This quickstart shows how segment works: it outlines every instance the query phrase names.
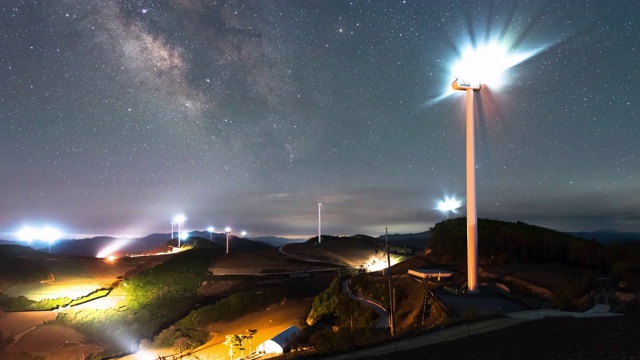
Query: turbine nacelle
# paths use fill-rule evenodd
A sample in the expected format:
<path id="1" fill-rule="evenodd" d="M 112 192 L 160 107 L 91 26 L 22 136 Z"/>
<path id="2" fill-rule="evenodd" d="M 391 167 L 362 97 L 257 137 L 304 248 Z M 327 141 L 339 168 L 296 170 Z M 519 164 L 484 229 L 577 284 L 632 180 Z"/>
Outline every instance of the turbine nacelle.
<path id="1" fill-rule="evenodd" d="M 463 79 L 458 78 L 452 82 L 452 88 L 455 90 L 465 90 L 470 89 L 476 91 L 481 89 L 481 85 L 483 85 L 479 82 L 468 82 L 463 80 Z"/>

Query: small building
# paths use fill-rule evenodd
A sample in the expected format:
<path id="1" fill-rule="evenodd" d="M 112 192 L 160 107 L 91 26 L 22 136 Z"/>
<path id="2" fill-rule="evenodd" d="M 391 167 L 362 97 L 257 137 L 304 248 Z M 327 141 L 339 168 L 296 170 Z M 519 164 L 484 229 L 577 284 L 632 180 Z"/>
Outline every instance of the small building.
<path id="1" fill-rule="evenodd" d="M 260 354 L 281 354 L 290 351 L 291 347 L 291 341 L 301 330 L 296 326 L 290 326 L 274 337 L 259 344 L 256 349 L 256 352 Z"/>

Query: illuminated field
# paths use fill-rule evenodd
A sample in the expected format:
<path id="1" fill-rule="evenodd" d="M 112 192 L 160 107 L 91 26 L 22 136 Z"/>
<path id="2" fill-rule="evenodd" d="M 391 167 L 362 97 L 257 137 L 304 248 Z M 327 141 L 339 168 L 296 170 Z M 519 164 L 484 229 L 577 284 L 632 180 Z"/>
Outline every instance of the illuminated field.
<path id="1" fill-rule="evenodd" d="M 5 295 L 12 296 L 24 296 L 32 300 L 38 301 L 44 299 L 52 299 L 62 297 L 68 297 L 72 299 L 86 295 L 96 290 L 104 287 L 108 287 L 113 283 L 131 267 L 108 263 L 103 260 L 59 259 L 49 259 L 44 261 L 44 265 L 49 273 L 49 277 L 46 281 L 12 285 L 4 293 Z"/>

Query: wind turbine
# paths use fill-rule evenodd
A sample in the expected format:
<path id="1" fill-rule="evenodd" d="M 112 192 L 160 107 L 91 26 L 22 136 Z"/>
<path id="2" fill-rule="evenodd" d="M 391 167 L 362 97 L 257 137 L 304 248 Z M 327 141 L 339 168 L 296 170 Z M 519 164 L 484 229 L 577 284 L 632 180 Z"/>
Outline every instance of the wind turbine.
<path id="1" fill-rule="evenodd" d="M 533 56 L 535 52 L 522 55 L 509 53 L 509 48 L 495 41 L 473 46 L 468 46 L 460 51 L 461 57 L 452 67 L 452 74 L 456 77 L 450 87 L 455 91 L 464 91 L 466 95 L 466 171 L 467 225 L 467 258 L 468 292 L 473 294 L 478 292 L 477 276 L 478 272 L 477 235 L 476 173 L 475 156 L 475 124 L 474 101 L 475 93 L 479 92 L 489 84 L 492 88 L 498 88 L 504 83 L 503 72 Z"/>
<path id="2" fill-rule="evenodd" d="M 180 247 L 182 234 L 181 231 L 181 227 L 184 222 L 186 219 L 186 217 L 182 214 L 180 214 L 174 217 L 174 222 L 178 224 L 178 248 Z"/>
<path id="3" fill-rule="evenodd" d="M 321 244 L 321 211 L 322 203 L 318 202 L 316 204 L 318 207 L 318 244 Z"/>

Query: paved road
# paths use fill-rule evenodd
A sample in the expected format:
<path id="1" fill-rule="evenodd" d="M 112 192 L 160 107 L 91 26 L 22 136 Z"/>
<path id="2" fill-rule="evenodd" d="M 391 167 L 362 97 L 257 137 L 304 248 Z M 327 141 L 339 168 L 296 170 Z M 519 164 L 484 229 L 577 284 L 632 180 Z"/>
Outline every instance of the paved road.
<path id="1" fill-rule="evenodd" d="M 375 327 L 382 328 L 387 328 L 390 326 L 389 313 L 380 305 L 376 303 L 363 298 L 361 298 L 352 293 L 348 292 L 349 283 L 350 279 L 347 279 L 342 281 L 342 288 L 343 292 L 348 293 L 350 298 L 360 302 L 370 307 L 379 315 L 379 320 Z"/>
<path id="2" fill-rule="evenodd" d="M 358 351 L 325 358 L 335 360 L 365 358 L 389 353 L 402 350 L 407 350 L 425 346 L 445 341 L 453 340 L 472 335 L 505 328 L 521 322 L 555 316 L 591 317 L 608 316 L 620 316 L 620 314 L 610 313 L 608 306 L 597 305 L 593 308 L 585 312 L 568 312 L 550 309 L 522 311 L 508 314 L 506 318 L 491 319 L 474 323 L 456 326 L 417 337 L 403 340 Z"/>
<path id="3" fill-rule="evenodd" d="M 474 334 L 482 333 L 507 327 L 524 320 L 508 318 L 502 318 L 488 320 L 467 325 L 462 325 L 449 328 L 417 337 L 398 341 L 379 346 L 326 358 L 324 359 L 339 360 L 347 360 L 361 358 L 366 358 L 402 350 L 407 350 L 425 346 L 445 341 L 453 340 L 465 337 Z"/>

